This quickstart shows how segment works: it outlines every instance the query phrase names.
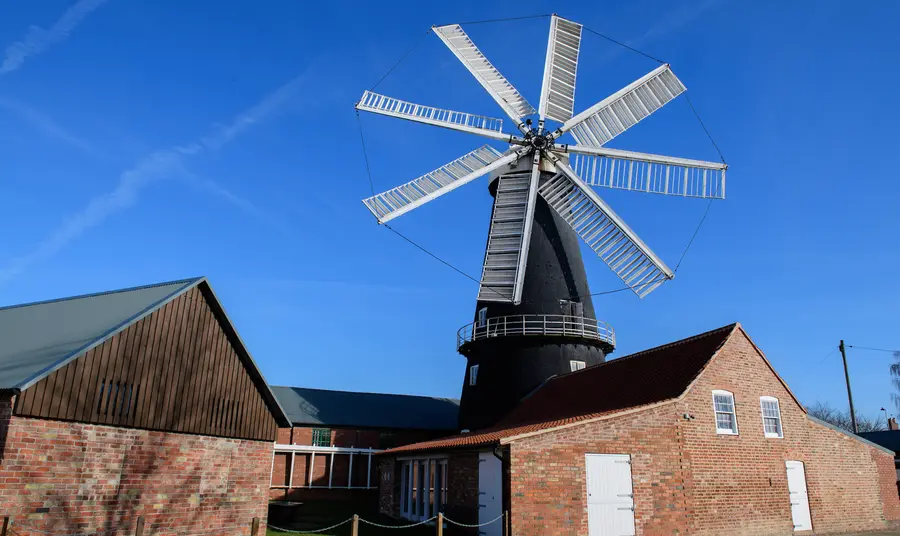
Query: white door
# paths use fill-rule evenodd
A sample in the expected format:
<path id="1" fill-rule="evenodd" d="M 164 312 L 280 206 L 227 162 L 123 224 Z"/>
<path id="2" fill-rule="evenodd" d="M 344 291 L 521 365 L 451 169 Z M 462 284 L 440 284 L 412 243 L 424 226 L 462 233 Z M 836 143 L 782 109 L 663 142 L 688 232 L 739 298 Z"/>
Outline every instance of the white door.
<path id="1" fill-rule="evenodd" d="M 478 519 L 479 524 L 486 523 L 495 519 L 502 514 L 502 462 L 491 452 L 481 452 L 479 456 L 478 476 L 479 488 L 478 504 L 479 502 Z M 485 536 L 501 536 L 503 524 L 501 519 L 488 525 L 479 528 L 479 534 Z"/>
<path id="2" fill-rule="evenodd" d="M 630 455 L 585 454 L 586 477 L 589 536 L 629 536 L 635 534 L 634 504 Z"/>
<path id="3" fill-rule="evenodd" d="M 786 461 L 786 467 L 791 509 L 794 529 L 796 531 L 803 531 L 812 530 L 812 526 L 805 475 L 805 471 L 803 462 L 797 461 Z"/>

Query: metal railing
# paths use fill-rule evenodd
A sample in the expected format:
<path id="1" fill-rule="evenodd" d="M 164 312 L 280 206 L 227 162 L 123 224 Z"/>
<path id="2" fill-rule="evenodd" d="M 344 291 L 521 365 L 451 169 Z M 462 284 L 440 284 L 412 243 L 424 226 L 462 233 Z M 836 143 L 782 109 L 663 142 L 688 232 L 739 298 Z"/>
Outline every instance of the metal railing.
<path id="1" fill-rule="evenodd" d="M 466 325 L 459 329 L 457 335 L 457 349 L 470 342 L 497 337 L 516 336 L 561 336 L 603 341 L 615 347 L 615 331 L 608 323 L 594 319 L 577 316 L 559 315 L 513 315 L 508 316 L 489 318 L 482 322 L 474 322 Z"/>

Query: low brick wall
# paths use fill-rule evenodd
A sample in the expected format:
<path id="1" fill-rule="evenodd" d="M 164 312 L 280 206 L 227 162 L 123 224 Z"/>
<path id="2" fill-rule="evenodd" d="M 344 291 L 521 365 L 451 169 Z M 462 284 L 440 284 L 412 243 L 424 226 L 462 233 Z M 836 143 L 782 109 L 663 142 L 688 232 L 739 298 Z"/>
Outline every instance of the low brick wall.
<path id="1" fill-rule="evenodd" d="M 138 515 L 145 517 L 145 533 L 156 536 L 195 535 L 235 536 L 248 534 L 252 518 L 259 517 L 264 535 L 273 448 L 272 442 L 242 440 L 18 417 L 11 416 L 11 399 L 0 399 L 0 515 L 9 515 L 17 523 L 62 534 L 108 531 L 103 534 L 121 536 L 132 535 Z"/>

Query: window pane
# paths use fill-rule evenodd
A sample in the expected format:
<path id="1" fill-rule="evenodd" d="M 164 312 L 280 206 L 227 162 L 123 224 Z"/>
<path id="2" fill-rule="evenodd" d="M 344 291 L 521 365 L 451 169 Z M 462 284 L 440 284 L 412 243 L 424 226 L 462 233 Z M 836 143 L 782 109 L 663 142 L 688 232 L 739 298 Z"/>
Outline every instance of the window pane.
<path id="1" fill-rule="evenodd" d="M 728 412 L 730 413 L 734 411 L 733 402 L 733 398 L 729 395 L 725 395 L 715 394 L 715 401 L 716 411 Z"/>
<path id="2" fill-rule="evenodd" d="M 717 429 L 734 430 L 734 418 L 732 414 L 728 413 L 716 413 Z"/>

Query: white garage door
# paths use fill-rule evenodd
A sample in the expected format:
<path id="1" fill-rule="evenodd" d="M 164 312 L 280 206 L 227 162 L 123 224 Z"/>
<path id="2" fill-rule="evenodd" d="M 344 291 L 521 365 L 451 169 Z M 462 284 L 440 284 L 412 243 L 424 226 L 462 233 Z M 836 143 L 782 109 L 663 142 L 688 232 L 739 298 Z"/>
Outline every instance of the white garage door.
<path id="1" fill-rule="evenodd" d="M 786 461 L 787 476 L 794 531 L 812 530 L 812 526 L 809 505 L 809 501 L 805 477 L 805 470 L 803 462 L 797 461 Z"/>
<path id="2" fill-rule="evenodd" d="M 630 455 L 586 454 L 586 471 L 589 536 L 630 536 L 635 534 L 634 506 Z"/>

